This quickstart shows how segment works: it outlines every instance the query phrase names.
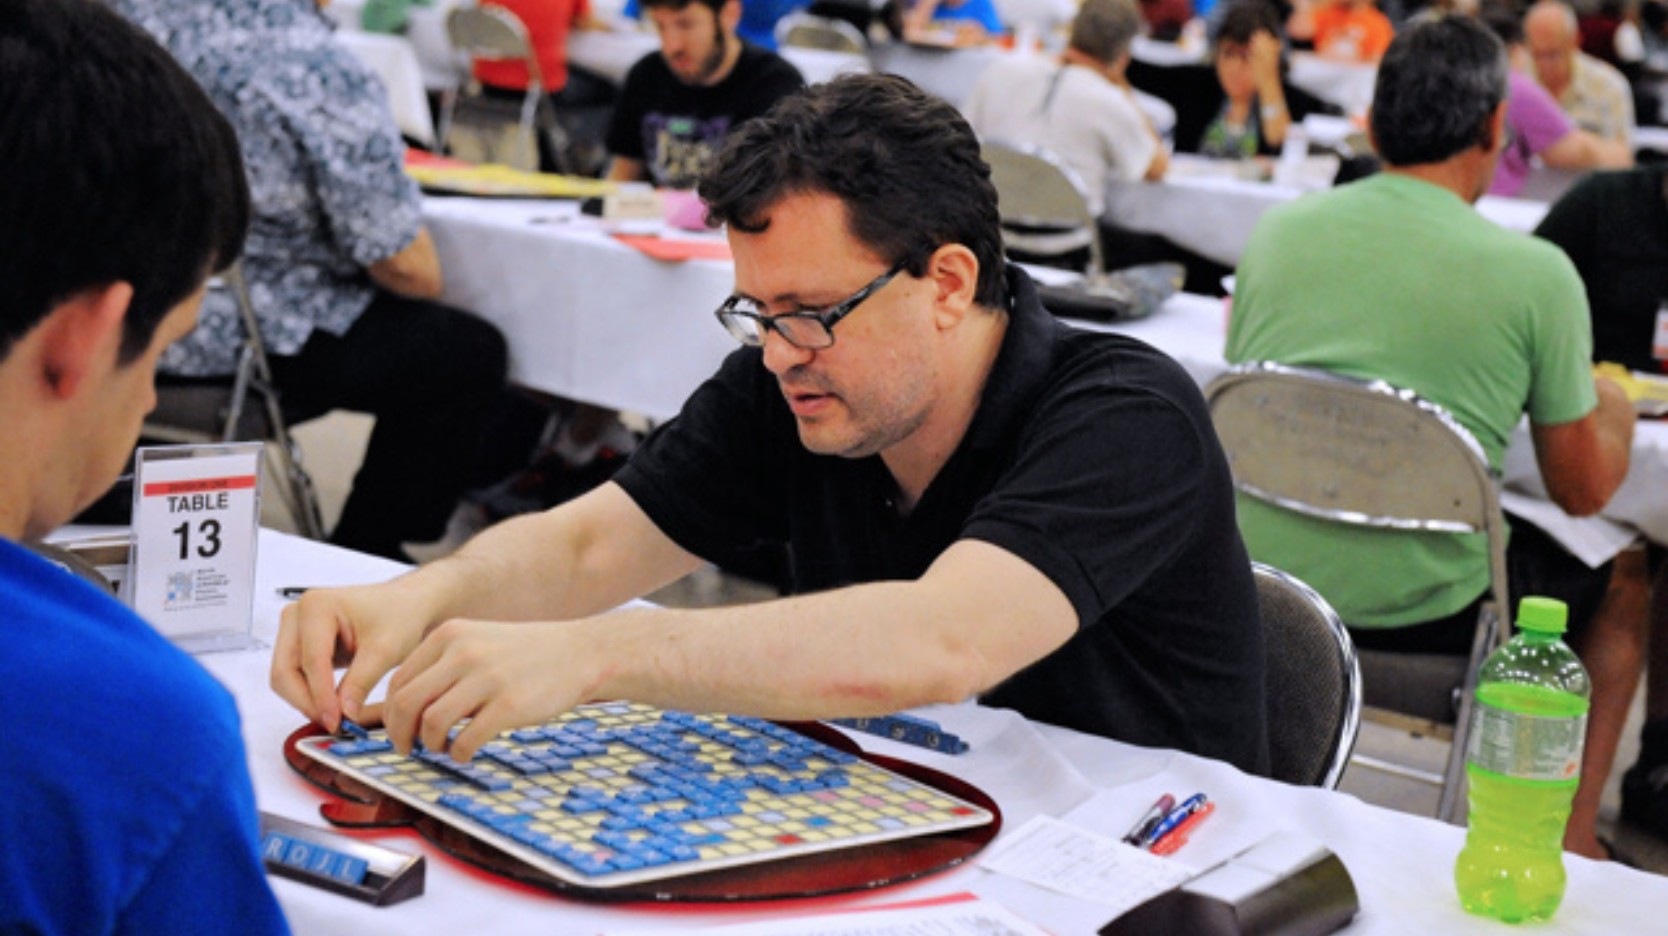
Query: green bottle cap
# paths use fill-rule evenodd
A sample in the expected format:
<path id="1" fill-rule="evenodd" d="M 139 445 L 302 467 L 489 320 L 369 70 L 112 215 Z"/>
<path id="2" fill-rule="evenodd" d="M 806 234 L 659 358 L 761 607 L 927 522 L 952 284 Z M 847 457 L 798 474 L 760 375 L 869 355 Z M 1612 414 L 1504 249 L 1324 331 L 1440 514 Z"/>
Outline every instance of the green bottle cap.
<path id="1" fill-rule="evenodd" d="M 1566 631 L 1568 609 L 1565 603 L 1556 599 L 1537 596 L 1529 596 L 1521 600 L 1516 624 L 1520 630 L 1551 634 L 1562 634 Z"/>

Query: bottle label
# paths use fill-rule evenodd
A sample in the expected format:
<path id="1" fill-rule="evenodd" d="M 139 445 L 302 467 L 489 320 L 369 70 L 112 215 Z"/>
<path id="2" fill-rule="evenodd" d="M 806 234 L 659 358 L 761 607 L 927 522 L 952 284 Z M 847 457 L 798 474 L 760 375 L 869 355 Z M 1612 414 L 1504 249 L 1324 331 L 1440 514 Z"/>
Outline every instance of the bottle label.
<path id="1" fill-rule="evenodd" d="M 1474 706 L 1467 758 L 1472 765 L 1497 774 L 1532 781 L 1565 781 L 1577 778 L 1583 749 L 1587 717 L 1585 713 L 1574 716 L 1544 716 L 1511 711 L 1478 700 Z"/>

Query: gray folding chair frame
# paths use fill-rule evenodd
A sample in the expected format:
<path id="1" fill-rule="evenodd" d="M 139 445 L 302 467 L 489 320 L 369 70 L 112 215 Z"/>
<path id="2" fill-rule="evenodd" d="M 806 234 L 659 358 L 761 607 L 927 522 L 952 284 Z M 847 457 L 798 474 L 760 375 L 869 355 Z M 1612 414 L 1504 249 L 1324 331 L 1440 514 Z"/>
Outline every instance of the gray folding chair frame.
<path id="1" fill-rule="evenodd" d="M 1347 628 L 1328 602 L 1302 581 L 1273 567 L 1253 562 L 1252 568 L 1267 647 L 1266 692 L 1273 778 L 1284 782 L 1335 789 L 1351 757 L 1359 731 L 1362 708 L 1362 688 L 1356 652 Z"/>
<path id="2" fill-rule="evenodd" d="M 245 336 L 233 374 L 224 384 L 158 385 L 158 406 L 143 423 L 142 436 L 165 442 L 192 444 L 253 440 L 268 441 L 267 452 L 276 458 L 280 470 L 277 488 L 300 532 L 310 539 L 323 540 L 325 530 L 315 486 L 285 419 L 241 265 L 235 263 L 210 286 L 228 291 L 236 304 Z M 258 409 L 249 410 L 251 394 L 257 398 Z"/>
<path id="3" fill-rule="evenodd" d="M 443 92 L 436 147 L 439 152 L 447 152 L 454 130 L 459 126 L 460 104 L 469 123 L 514 125 L 518 134 L 515 156 L 509 159 L 493 159 L 531 172 L 539 169 L 539 135 L 548 136 L 562 172 L 571 171 L 566 164 L 567 141 L 545 92 L 545 80 L 525 25 L 510 11 L 494 7 L 465 6 L 453 9 L 446 17 L 447 34 L 454 52 L 461 57 L 457 84 Z M 527 64 L 529 83 L 520 103 L 486 97 L 470 66 L 475 59 L 520 60 Z M 487 146 L 484 150 L 493 157 L 499 155 L 495 147 Z"/>
<path id="4" fill-rule="evenodd" d="M 1049 150 L 1034 145 L 1007 141 L 987 140 L 982 143 L 981 156 L 991 169 L 991 180 L 997 192 L 1005 246 L 1039 255 L 1061 255 L 1088 248 L 1089 258 L 1086 274 L 1092 278 L 1104 273 L 1098 221 L 1081 177 Z M 1011 229 L 1015 226 L 1032 230 L 1023 234 Z"/>
<path id="5" fill-rule="evenodd" d="M 779 46 L 808 48 L 861 55 L 867 55 L 868 45 L 862 33 L 850 23 L 801 11 L 796 11 L 783 16 L 774 27 L 774 34 Z"/>
<path id="6" fill-rule="evenodd" d="M 1483 659 L 1505 639 L 1502 615 L 1509 612 L 1505 520 L 1500 506 L 1499 482 L 1476 439 L 1441 406 L 1381 381 L 1359 380 L 1320 370 L 1257 362 L 1239 365 L 1207 385 L 1206 396 L 1239 492 L 1283 508 L 1334 522 L 1395 530 L 1487 535 L 1492 596 L 1480 612 L 1458 694 L 1449 755 L 1441 775 L 1358 756 L 1356 763 L 1441 786 L 1437 817 L 1452 822 L 1457 814 L 1477 674 Z M 1369 713 L 1375 706 L 1374 657 L 1398 655 L 1364 653 L 1360 656 Z"/>

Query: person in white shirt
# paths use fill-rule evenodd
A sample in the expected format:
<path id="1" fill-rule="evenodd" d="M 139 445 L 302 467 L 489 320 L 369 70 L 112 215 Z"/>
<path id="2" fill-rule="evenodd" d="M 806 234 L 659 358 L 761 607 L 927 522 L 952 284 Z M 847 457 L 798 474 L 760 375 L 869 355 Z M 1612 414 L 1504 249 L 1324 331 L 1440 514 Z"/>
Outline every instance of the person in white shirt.
<path id="1" fill-rule="evenodd" d="M 1140 15 L 1132 0 L 1085 0 L 1073 22 L 1068 47 L 1058 59 L 1026 55 L 1005 56 L 985 69 L 962 110 L 982 140 L 1033 144 L 1049 150 L 1081 177 L 1093 207 L 1100 213 L 1107 179 L 1130 181 L 1163 178 L 1169 156 L 1135 99 L 1125 75 L 1132 41 L 1140 27 Z"/>
<path id="2" fill-rule="evenodd" d="M 1578 21 L 1574 10 L 1561 0 L 1540 0 L 1527 11 L 1523 21 L 1525 42 L 1532 56 L 1537 80 L 1558 102 L 1567 115 L 1579 126 L 1603 138 L 1631 146 L 1635 125 L 1632 91 L 1625 77 L 1613 66 L 1580 50 Z"/>

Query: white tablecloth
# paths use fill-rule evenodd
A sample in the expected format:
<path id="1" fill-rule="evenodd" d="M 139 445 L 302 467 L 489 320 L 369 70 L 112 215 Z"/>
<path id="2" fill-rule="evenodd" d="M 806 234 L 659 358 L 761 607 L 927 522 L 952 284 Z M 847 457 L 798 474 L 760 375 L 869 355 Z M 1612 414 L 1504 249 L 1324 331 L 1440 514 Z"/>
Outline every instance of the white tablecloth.
<path id="1" fill-rule="evenodd" d="M 734 286 L 731 265 L 725 261 L 697 260 L 678 263 L 654 260 L 604 234 L 593 219 L 577 217 L 572 203 L 433 198 L 425 200 L 425 223 L 433 234 L 445 276 L 444 302 L 476 312 L 497 324 L 509 338 L 511 379 L 539 390 L 662 419 L 676 413 L 683 401 L 736 345 L 712 314 Z"/>
<path id="2" fill-rule="evenodd" d="M 1172 860 L 1202 870 L 1278 830 L 1297 830 L 1321 840 L 1342 858 L 1359 890 L 1362 910 L 1350 934 L 1501 933 L 1500 925 L 1463 914 L 1454 895 L 1450 868 L 1464 836 L 1458 827 L 1365 805 L 1350 796 L 1249 778 L 1231 767 L 1175 752 L 1147 750 L 1026 721 L 1010 712 L 960 705 L 933 710 L 929 714 L 973 744 L 971 752 L 954 758 L 857 734 L 864 748 L 904 757 L 959 776 L 996 798 L 1009 831 L 1044 813 L 1118 837 L 1160 793 L 1207 792 L 1218 805 L 1215 815 Z M 376 908 L 284 879 L 271 880 L 294 931 L 312 936 L 420 936 L 427 933 L 584 934 L 706 926 L 970 891 L 1001 903 L 1061 936 L 1086 936 L 1105 921 L 1102 908 L 968 866 L 914 884 L 873 893 L 808 902 L 675 909 L 593 905 L 502 882 L 462 866 L 409 832 L 366 835 L 383 846 L 427 855 L 426 895 L 392 907 Z M 292 772 L 282 758 L 283 741 L 303 720 L 267 689 L 270 649 L 200 656 L 199 660 L 237 696 L 259 808 L 295 820 L 322 824 L 316 809 L 327 797 Z M 1553 925 L 1537 931 L 1608 936 L 1646 931 L 1654 920 L 1668 919 L 1668 881 L 1616 865 L 1566 857 L 1570 887 Z M 254 631 L 270 642 L 283 604 L 274 596 L 277 587 L 379 581 L 399 571 L 393 563 L 263 530 L 259 550 Z"/>
<path id="3" fill-rule="evenodd" d="M 1162 182 L 1108 182 L 1105 216 L 1118 225 L 1133 230 L 1163 235 L 1174 243 L 1226 266 L 1236 266 L 1257 221 L 1268 208 L 1304 193 L 1299 187 L 1235 178 L 1236 165 L 1179 153 L 1173 159 L 1170 173 Z M 1531 232 L 1549 207 L 1543 202 L 1485 195 L 1476 206 L 1484 216 L 1514 230 Z"/>

